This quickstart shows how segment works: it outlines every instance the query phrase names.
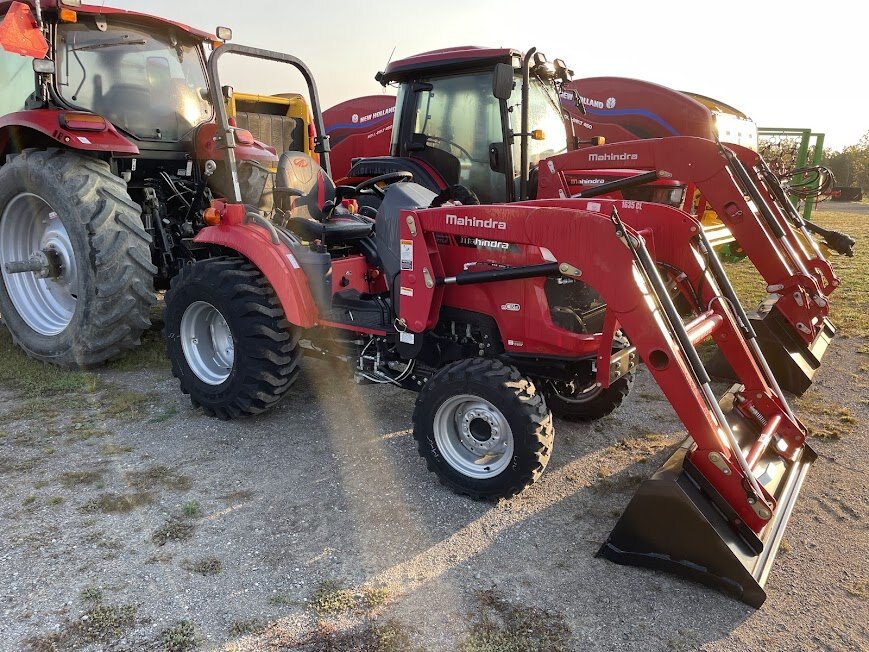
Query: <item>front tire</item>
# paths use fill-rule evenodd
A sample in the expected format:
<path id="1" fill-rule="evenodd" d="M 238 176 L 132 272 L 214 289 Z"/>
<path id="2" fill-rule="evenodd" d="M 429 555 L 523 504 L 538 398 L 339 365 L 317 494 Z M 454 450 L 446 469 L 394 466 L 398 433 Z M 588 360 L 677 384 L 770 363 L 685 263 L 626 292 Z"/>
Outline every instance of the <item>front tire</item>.
<path id="1" fill-rule="evenodd" d="M 207 415 L 228 419 L 260 413 L 272 406 L 288 391 L 298 375 L 300 351 L 292 328 L 271 285 L 255 266 L 239 258 L 222 257 L 204 260 L 183 268 L 172 281 L 166 299 L 164 335 L 173 375 L 179 379 L 182 391 L 190 396 L 193 407 L 201 407 Z"/>
<path id="2" fill-rule="evenodd" d="M 565 420 L 583 422 L 601 419 L 615 411 L 622 403 L 629 393 L 633 384 L 634 374 L 631 372 L 614 382 L 607 389 L 600 386 L 593 380 L 577 378 L 570 381 L 558 381 L 546 380 L 539 383 L 547 402 L 554 415 Z"/>
<path id="3" fill-rule="evenodd" d="M 550 458 L 554 434 L 551 415 L 542 396 L 531 381 L 516 369 L 497 360 L 476 358 L 447 365 L 428 381 L 418 396 L 414 413 L 414 434 L 420 454 L 442 483 L 458 493 L 481 499 L 494 499 L 513 496 L 534 483 L 543 472 Z"/>
<path id="4" fill-rule="evenodd" d="M 65 367 L 90 367 L 117 356 L 139 344 L 141 334 L 150 326 L 149 311 L 155 300 L 152 281 L 157 269 L 151 264 L 150 237 L 142 226 L 139 206 L 130 199 L 124 181 L 112 174 L 109 164 L 62 149 L 27 150 L 0 168 L 0 312 L 16 344 L 32 358 Z M 52 272 L 46 276 L 33 271 L 9 273 L 5 264 L 27 261 L 34 253 L 52 261 Z"/>

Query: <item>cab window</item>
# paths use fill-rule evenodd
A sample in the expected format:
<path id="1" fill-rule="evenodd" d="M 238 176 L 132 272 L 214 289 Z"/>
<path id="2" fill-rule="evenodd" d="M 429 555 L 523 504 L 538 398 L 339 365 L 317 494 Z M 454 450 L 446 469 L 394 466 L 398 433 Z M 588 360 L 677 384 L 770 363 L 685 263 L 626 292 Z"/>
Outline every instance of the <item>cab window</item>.
<path id="1" fill-rule="evenodd" d="M 10 113 L 23 110 L 27 99 L 34 91 L 35 85 L 32 64 L 33 59 L 0 49 L 0 96 L 0 116 Z"/>

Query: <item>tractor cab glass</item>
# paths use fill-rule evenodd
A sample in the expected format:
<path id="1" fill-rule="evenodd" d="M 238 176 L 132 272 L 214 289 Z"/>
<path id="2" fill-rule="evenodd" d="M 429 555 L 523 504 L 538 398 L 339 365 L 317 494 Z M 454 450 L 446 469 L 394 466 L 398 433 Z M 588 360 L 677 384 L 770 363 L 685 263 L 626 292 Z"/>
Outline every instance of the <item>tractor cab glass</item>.
<path id="1" fill-rule="evenodd" d="M 181 140 L 195 127 L 211 118 L 211 105 L 203 99 L 207 86 L 200 47 L 198 43 L 182 34 L 166 32 L 151 33 L 129 25 L 110 25 L 102 32 L 86 20 L 80 23 L 60 25 L 56 56 L 58 64 L 57 80 L 60 94 L 71 105 L 89 110 L 104 117 L 117 127 L 142 140 L 167 141 Z"/>
<path id="2" fill-rule="evenodd" d="M 396 135 L 405 140 L 406 154 L 424 160 L 441 173 L 448 184 L 461 184 L 473 188 L 482 203 L 495 203 L 507 201 L 507 179 L 503 171 L 493 170 L 489 149 L 492 143 L 503 143 L 505 138 L 498 99 L 493 94 L 493 71 L 489 70 L 476 73 L 420 79 L 414 84 L 403 84 L 397 103 L 401 112 L 404 105 L 412 102 L 415 109 L 412 134 Z M 557 90 L 552 82 L 533 77 L 530 81 L 529 96 L 529 131 L 539 133 L 527 138 L 529 169 L 534 168 L 541 159 L 566 151 L 567 145 L 565 126 L 558 100 Z M 510 124 L 505 127 L 514 133 L 521 133 L 521 94 L 515 90 L 508 102 Z M 510 172 L 518 194 L 521 141 L 519 137 L 513 137 L 513 168 Z M 520 89 L 522 85 L 521 74 L 516 74 L 515 88 Z"/>
<path id="3" fill-rule="evenodd" d="M 528 113 L 529 117 L 528 126 L 531 132 L 542 131 L 542 138 L 527 137 L 529 170 L 536 168 L 541 160 L 567 151 L 567 139 L 565 123 L 559 101 L 559 95 L 553 84 L 540 79 L 531 78 L 529 86 Z M 521 132 L 521 110 L 517 106 L 510 114 L 512 123 L 511 127 L 516 134 Z M 517 177 L 519 172 L 518 167 L 520 159 L 520 139 L 515 137 L 513 158 Z M 521 75 L 517 75 L 517 88 L 521 88 Z"/>
<path id="4" fill-rule="evenodd" d="M 0 116 L 23 110 L 27 99 L 34 91 L 35 86 L 33 69 L 32 65 L 33 59 L 0 49 L 0 89 Z"/>
<path id="5" fill-rule="evenodd" d="M 448 183 L 465 185 L 474 189 L 482 203 L 493 203 L 505 200 L 505 178 L 503 174 L 491 171 L 489 159 L 489 143 L 503 141 L 498 101 L 492 94 L 492 73 L 488 72 L 424 79 L 417 87 L 415 102 L 416 110 L 409 147 L 411 155 L 427 162 L 440 172 Z"/>

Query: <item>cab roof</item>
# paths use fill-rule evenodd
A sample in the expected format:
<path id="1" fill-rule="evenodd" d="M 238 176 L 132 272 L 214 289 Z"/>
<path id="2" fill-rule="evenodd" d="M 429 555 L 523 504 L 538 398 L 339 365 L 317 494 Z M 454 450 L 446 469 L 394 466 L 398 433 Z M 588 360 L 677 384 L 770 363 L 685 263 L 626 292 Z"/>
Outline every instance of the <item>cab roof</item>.
<path id="1" fill-rule="evenodd" d="M 61 0 L 42 0 L 41 4 L 43 12 L 53 12 L 61 8 L 71 9 L 81 14 L 94 15 L 115 16 L 120 15 L 129 17 L 139 21 L 172 26 L 187 33 L 198 40 L 207 41 L 214 41 L 218 38 L 209 32 L 200 30 L 179 22 L 144 13 L 129 10 L 110 7 L 85 4 L 78 6 L 74 3 Z M 15 0 L 0 0 L 0 15 L 5 14 L 9 7 Z M 30 7 L 35 12 L 35 0 L 16 0 Z"/>
<path id="2" fill-rule="evenodd" d="M 384 72 L 379 74 L 377 78 L 384 84 L 395 81 L 403 81 L 417 77 L 423 74 L 435 72 L 440 73 L 477 66 L 483 67 L 492 66 L 496 63 L 512 63 L 514 57 L 522 57 L 523 53 L 517 50 L 506 48 L 493 48 L 473 46 L 460 46 L 429 51 L 389 63 Z"/>

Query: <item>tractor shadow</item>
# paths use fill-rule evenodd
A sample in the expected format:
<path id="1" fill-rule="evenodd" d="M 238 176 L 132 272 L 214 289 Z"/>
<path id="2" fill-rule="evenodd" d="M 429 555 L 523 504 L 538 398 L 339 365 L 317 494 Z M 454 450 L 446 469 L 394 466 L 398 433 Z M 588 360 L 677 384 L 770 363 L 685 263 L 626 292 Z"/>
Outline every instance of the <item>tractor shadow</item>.
<path id="1" fill-rule="evenodd" d="M 327 363 L 308 363 L 303 377 L 275 413 L 253 420 L 244 439 L 257 449 L 272 448 L 274 469 L 284 466 L 285 479 L 268 482 L 272 490 L 261 495 L 260 509 L 276 515 L 262 535 L 269 540 L 292 542 L 292 546 L 270 546 L 261 559 L 279 577 L 291 568 L 305 577 L 304 585 L 281 587 L 304 602 L 313 587 L 329 581 L 357 592 L 373 587 L 390 596 L 385 614 L 411 624 L 426 640 L 447 635 L 460 642 L 481 622 L 482 603 L 508 604 L 510 609 L 539 609 L 566 623 L 574 650 L 690 650 L 725 636 L 753 613 L 753 609 L 711 590 L 661 573 L 619 566 L 594 556 L 641 481 L 653 474 L 684 435 L 669 403 L 651 397 L 657 389 L 646 373 L 640 375 L 634 394 L 619 412 L 591 425 L 556 421 L 555 452 L 540 481 L 513 499 L 488 504 L 451 493 L 426 472 L 410 430 L 414 396 L 391 386 L 357 386 L 334 378 Z M 277 427 L 282 432 L 280 441 L 271 437 Z"/>

